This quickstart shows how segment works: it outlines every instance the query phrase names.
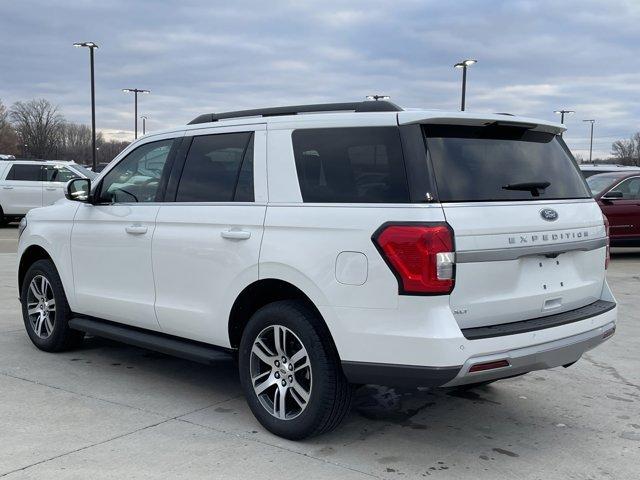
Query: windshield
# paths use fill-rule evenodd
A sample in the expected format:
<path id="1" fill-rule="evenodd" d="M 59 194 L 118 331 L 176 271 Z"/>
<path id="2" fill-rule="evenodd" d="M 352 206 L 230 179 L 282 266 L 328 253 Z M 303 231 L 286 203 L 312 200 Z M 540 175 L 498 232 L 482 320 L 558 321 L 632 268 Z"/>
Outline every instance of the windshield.
<path id="1" fill-rule="evenodd" d="M 97 177 L 97 173 L 93 172 L 90 170 L 82 166 L 77 164 L 72 164 L 74 165 L 70 165 L 70 168 L 81 174 L 83 176 L 91 180 L 95 179 Z"/>
<path id="2" fill-rule="evenodd" d="M 587 183 L 593 195 L 596 196 L 604 190 L 611 185 L 617 180 L 623 177 L 626 174 L 619 174 L 615 175 L 607 174 L 598 175 L 592 176 L 587 179 Z"/>
<path id="3" fill-rule="evenodd" d="M 575 162 L 561 138 L 555 134 L 533 131 L 522 126 L 492 124 L 484 126 L 423 125 L 427 145 L 434 169 L 439 199 L 442 202 L 514 201 L 589 198 L 591 195 Z"/>

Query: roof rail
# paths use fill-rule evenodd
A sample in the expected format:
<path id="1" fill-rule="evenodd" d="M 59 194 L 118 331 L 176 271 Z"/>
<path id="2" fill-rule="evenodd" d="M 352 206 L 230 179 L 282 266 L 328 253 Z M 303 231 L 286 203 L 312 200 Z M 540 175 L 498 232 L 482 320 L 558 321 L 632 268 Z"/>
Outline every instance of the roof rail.
<path id="1" fill-rule="evenodd" d="M 385 101 L 364 101 L 360 102 L 316 104 L 306 105 L 277 107 L 217 113 L 204 114 L 197 117 L 188 124 L 194 124 L 207 123 L 225 119 L 249 117 L 262 117 L 292 115 L 303 113 L 330 112 L 341 111 L 370 112 L 395 112 L 402 111 L 402 108 L 391 102 Z"/>

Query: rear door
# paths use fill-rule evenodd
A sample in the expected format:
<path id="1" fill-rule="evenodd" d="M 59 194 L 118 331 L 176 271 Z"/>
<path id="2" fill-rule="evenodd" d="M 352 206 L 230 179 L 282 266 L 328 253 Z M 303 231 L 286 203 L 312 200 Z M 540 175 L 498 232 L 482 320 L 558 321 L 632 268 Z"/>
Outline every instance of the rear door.
<path id="1" fill-rule="evenodd" d="M 602 216 L 566 146 L 558 135 L 536 130 L 533 125 L 495 124 L 477 126 L 427 125 L 423 127 L 439 198 L 447 221 L 454 230 L 456 255 L 456 281 L 450 300 L 452 310 L 461 328 L 506 323 L 548 315 L 585 306 L 599 299 L 604 280 L 605 236 Z"/>
<path id="2" fill-rule="evenodd" d="M 258 262 L 266 208 L 266 125 L 246 125 L 188 131 L 184 139 L 182 161 L 177 161 L 169 183 L 166 201 L 159 209 L 153 241 L 153 268 L 155 279 L 156 302 L 155 307 L 160 326 L 166 333 L 221 345 L 228 345 L 228 317 L 232 304 L 244 287 L 258 279 Z"/>
<path id="3" fill-rule="evenodd" d="M 16 215 L 25 215 L 29 210 L 42 206 L 42 165 L 34 162 L 14 163 L 7 171 L 6 177 L 2 183 L 2 207 L 5 214 Z"/>

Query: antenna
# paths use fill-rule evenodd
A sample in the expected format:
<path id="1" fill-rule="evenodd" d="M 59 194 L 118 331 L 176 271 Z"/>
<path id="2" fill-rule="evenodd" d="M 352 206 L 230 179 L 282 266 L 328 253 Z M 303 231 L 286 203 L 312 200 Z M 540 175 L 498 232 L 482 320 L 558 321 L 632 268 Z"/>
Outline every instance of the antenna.
<path id="1" fill-rule="evenodd" d="M 390 96 L 386 95 L 374 94 L 376 95 L 367 95 L 365 98 L 368 100 L 372 100 L 376 101 L 383 100 L 389 100 L 390 98 Z"/>

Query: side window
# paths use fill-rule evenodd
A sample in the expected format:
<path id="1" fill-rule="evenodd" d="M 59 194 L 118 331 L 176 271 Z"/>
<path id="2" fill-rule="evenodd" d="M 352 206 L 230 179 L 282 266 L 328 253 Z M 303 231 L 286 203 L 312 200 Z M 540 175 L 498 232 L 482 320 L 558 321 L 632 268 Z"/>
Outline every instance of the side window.
<path id="1" fill-rule="evenodd" d="M 303 202 L 340 203 L 406 203 L 410 201 L 399 130 L 395 127 L 358 127 L 350 128 L 307 129 L 293 131 L 292 138 L 297 171 Z"/>
<path id="2" fill-rule="evenodd" d="M 78 178 L 79 176 L 67 168 L 63 166 L 59 165 L 47 165 L 45 168 L 45 176 L 44 181 L 51 182 L 63 182 L 65 183 L 75 178 Z"/>
<path id="3" fill-rule="evenodd" d="M 253 201 L 253 136 L 251 132 L 206 135 L 194 137 L 185 161 L 176 196 L 176 202 L 212 202 Z"/>
<path id="4" fill-rule="evenodd" d="M 101 203 L 139 203 L 156 201 L 163 172 L 174 140 L 168 139 L 142 145 L 131 152 L 106 174 L 102 182 L 99 198 Z"/>
<path id="5" fill-rule="evenodd" d="M 42 165 L 14 164 L 8 174 L 6 180 L 22 181 L 42 181 Z"/>
<path id="6" fill-rule="evenodd" d="M 626 200 L 640 200 L 640 178 L 636 177 L 625 180 L 619 185 L 611 191 L 617 191 L 622 192 L 623 196 L 622 198 Z"/>

